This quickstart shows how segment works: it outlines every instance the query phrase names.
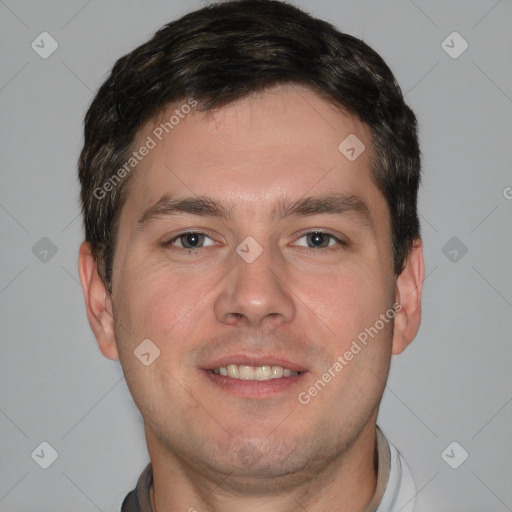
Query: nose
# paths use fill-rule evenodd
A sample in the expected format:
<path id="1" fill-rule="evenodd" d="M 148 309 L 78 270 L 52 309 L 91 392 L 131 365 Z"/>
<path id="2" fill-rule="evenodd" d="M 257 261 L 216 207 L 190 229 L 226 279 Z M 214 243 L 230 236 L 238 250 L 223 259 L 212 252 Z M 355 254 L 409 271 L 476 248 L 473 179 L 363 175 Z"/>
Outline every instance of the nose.
<path id="1" fill-rule="evenodd" d="M 233 252 L 233 269 L 227 276 L 216 298 L 214 307 L 216 318 L 222 323 L 233 326 L 240 326 L 256 328 L 264 328 L 267 323 L 269 328 L 274 328 L 283 323 L 292 321 L 295 315 L 296 309 L 292 291 L 285 282 L 287 278 L 284 262 L 280 259 L 278 254 L 272 255 L 270 249 L 265 248 L 259 256 L 252 262 L 248 262 L 237 253 Z"/>

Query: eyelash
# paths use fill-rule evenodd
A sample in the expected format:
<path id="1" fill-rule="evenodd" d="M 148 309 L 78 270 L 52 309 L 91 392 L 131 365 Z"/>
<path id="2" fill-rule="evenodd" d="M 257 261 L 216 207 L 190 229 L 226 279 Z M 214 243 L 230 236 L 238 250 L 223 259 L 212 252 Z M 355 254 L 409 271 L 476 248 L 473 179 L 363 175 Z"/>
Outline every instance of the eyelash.
<path id="1" fill-rule="evenodd" d="M 303 247 L 317 252 L 319 249 L 328 250 L 336 250 L 348 247 L 350 244 L 328 231 L 316 230 L 311 230 L 301 234 L 297 239 L 298 240 L 311 234 L 316 233 L 330 237 L 330 240 L 334 239 L 338 243 L 337 246 L 317 247 L 319 248 L 311 247 Z M 170 247 L 175 250 L 184 251 L 188 254 L 197 253 L 201 249 L 205 249 L 206 247 L 191 248 L 179 247 L 173 247 L 174 242 L 187 235 L 192 234 L 196 234 L 203 235 L 211 239 L 207 234 L 201 231 L 187 231 L 179 234 L 161 245 L 165 247 Z"/>

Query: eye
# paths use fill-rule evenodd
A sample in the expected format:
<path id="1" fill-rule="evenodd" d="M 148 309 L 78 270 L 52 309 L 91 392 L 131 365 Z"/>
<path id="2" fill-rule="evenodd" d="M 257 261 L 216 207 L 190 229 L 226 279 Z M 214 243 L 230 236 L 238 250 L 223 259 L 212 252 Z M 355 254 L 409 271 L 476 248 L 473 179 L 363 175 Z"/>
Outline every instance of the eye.
<path id="1" fill-rule="evenodd" d="M 205 234 L 200 232 L 196 232 L 190 231 L 191 232 L 182 233 L 179 235 L 164 243 L 165 246 L 171 246 L 175 245 L 179 248 L 186 249 L 199 249 L 206 246 L 216 244 L 213 240 Z M 205 244 L 205 239 L 209 239 L 212 243 Z"/>
<path id="2" fill-rule="evenodd" d="M 348 246 L 349 244 L 331 233 L 319 230 L 315 230 L 303 234 L 291 245 L 297 245 L 313 249 L 317 249 L 330 248 L 337 245 Z M 204 233 L 195 231 L 190 231 L 179 234 L 163 244 L 165 246 L 172 246 L 177 249 L 190 250 L 200 249 L 209 246 L 215 245 L 215 243 L 209 236 Z M 306 244 L 297 242 L 304 239 Z"/>
<path id="3" fill-rule="evenodd" d="M 314 249 L 318 249 L 330 247 L 336 245 L 348 246 L 348 243 L 340 239 L 334 235 L 330 233 L 323 231 L 319 231 L 315 230 L 304 234 L 297 240 L 306 239 L 306 247 Z M 304 246 L 304 244 L 299 244 L 295 243 L 291 245 L 299 245 Z"/>

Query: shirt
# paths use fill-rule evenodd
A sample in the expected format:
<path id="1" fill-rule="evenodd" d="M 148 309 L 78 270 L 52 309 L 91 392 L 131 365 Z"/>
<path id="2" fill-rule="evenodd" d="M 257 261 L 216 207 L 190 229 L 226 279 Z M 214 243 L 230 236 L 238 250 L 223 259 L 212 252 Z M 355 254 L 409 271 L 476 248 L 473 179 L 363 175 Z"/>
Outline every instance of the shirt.
<path id="1" fill-rule="evenodd" d="M 377 425 L 377 449 L 378 459 L 377 482 L 376 490 L 372 500 L 364 512 L 414 512 L 416 489 L 412 475 L 403 457 L 393 445 L 390 443 Z M 121 507 L 121 512 L 153 512 L 150 499 L 150 491 L 153 481 L 152 466 L 151 461 L 144 469 L 139 478 L 135 489 L 126 496 Z"/>

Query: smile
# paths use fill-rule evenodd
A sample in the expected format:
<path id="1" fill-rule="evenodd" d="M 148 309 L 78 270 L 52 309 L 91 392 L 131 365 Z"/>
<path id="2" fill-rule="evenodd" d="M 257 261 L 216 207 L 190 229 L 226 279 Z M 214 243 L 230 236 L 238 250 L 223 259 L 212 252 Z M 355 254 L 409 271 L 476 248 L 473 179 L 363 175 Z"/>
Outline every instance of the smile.
<path id="1" fill-rule="evenodd" d="M 231 365 L 223 366 L 210 370 L 213 374 L 219 374 L 233 379 L 246 380 L 255 380 L 262 381 L 290 377 L 299 375 L 302 372 L 293 371 L 287 368 L 274 365 L 248 366 L 244 365 L 230 364 Z"/>

